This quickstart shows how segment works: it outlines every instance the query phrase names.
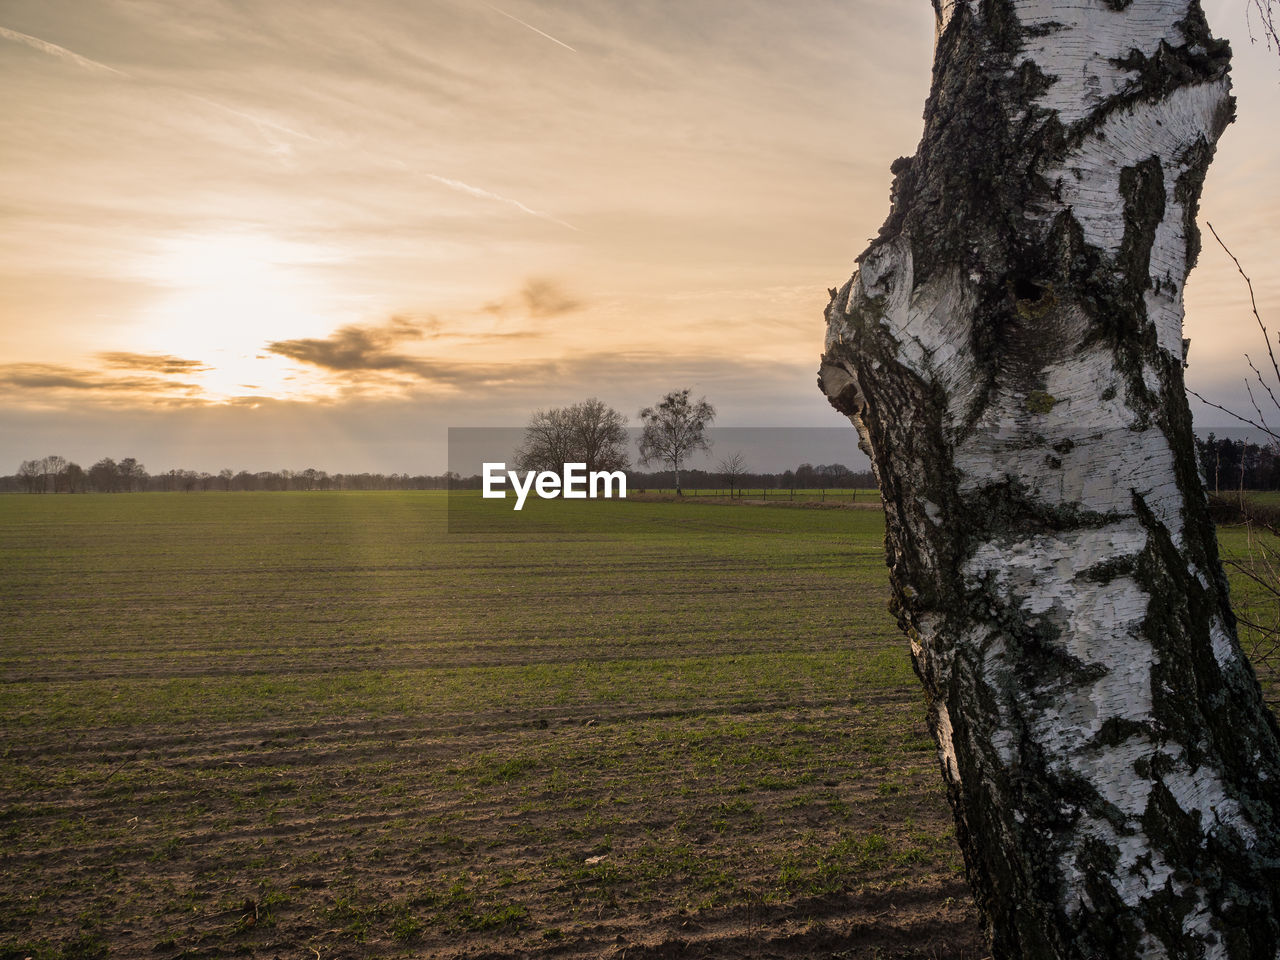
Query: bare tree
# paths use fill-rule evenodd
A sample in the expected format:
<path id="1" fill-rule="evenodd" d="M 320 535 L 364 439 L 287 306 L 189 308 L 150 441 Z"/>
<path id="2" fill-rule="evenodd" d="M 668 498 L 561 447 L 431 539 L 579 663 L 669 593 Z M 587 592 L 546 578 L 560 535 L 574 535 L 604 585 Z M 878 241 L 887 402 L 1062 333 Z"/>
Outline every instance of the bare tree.
<path id="1" fill-rule="evenodd" d="M 1280 957 L 1280 732 L 1238 643 L 1215 533 L 1196 463 L 1183 375 L 1182 290 L 1199 250 L 1196 207 L 1217 139 L 1233 117 L 1228 46 L 1212 36 L 1197 0 L 934 0 L 938 38 L 923 137 L 915 157 L 895 161 L 891 213 L 850 280 L 831 295 L 819 385 L 861 433 L 884 498 L 894 611 L 908 635 L 970 879 L 997 958 L 1249 958 Z"/>
<path id="2" fill-rule="evenodd" d="M 548 410 L 538 410 L 531 417 L 526 427 L 522 445 L 515 452 L 513 458 L 518 468 L 526 470 L 559 470 L 564 463 L 573 462 L 571 450 L 573 430 L 568 408 L 553 408 Z"/>
<path id="3" fill-rule="evenodd" d="M 639 447 L 641 465 L 657 462 L 669 464 L 673 470 L 676 493 L 681 495 L 680 468 L 690 454 L 698 450 L 709 451 L 710 443 L 704 432 L 716 416 L 714 408 L 704 397 L 695 403 L 691 399 L 691 388 L 669 392 L 656 406 L 643 408 L 639 414 L 643 427 Z"/>
<path id="4" fill-rule="evenodd" d="M 736 452 L 720 460 L 718 467 L 719 472 L 729 486 L 732 498 L 737 481 L 746 474 L 746 462 L 741 452 Z"/>
<path id="5" fill-rule="evenodd" d="M 50 455 L 43 458 L 41 462 L 45 490 L 56 493 L 59 489 L 62 476 L 67 467 L 68 461 L 60 455 Z"/>
<path id="6" fill-rule="evenodd" d="M 74 462 L 69 462 L 57 477 L 57 487 L 60 492 L 79 493 L 84 492 L 87 486 L 87 475 L 81 466 Z"/>
<path id="7" fill-rule="evenodd" d="M 120 487 L 119 468 L 112 458 L 104 458 L 91 466 L 88 472 L 89 484 L 98 492 L 112 493 L 118 491 Z"/>
<path id="8" fill-rule="evenodd" d="M 43 463 L 39 460 L 26 460 L 21 462 L 17 475 L 27 493 L 45 493 L 45 475 Z"/>
<path id="9" fill-rule="evenodd" d="M 128 457 L 121 460 L 117 466 L 117 474 L 120 487 L 126 492 L 133 492 L 141 490 L 146 490 L 149 478 L 144 465 L 138 463 L 135 458 Z"/>
<path id="10" fill-rule="evenodd" d="M 591 398 L 570 408 L 574 413 L 576 422 L 575 433 L 575 454 L 581 458 L 569 462 L 582 462 L 586 464 L 588 471 L 607 471 L 624 470 L 630 466 L 630 457 L 628 452 L 629 440 L 626 429 L 627 418 L 598 399 Z"/>
<path id="11" fill-rule="evenodd" d="M 537 411 L 529 421 L 522 446 L 515 453 L 514 458 L 520 469 L 559 471 L 566 463 L 585 463 L 588 471 L 613 471 L 626 469 L 629 465 L 626 417 L 595 397 L 568 407 Z"/>

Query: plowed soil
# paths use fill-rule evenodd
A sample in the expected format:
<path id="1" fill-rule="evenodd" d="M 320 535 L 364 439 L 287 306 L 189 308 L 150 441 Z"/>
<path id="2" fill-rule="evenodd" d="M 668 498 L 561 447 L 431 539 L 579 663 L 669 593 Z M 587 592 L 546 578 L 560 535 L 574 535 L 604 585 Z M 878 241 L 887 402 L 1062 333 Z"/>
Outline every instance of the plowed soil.
<path id="1" fill-rule="evenodd" d="M 543 511 L 522 528 L 450 534 L 442 494 L 226 494 L 0 498 L 0 724 L 0 957 L 581 958 L 980 958 L 985 956 L 904 644 L 887 612 L 880 515 L 868 510 L 763 510 L 722 504 L 610 503 L 591 513 Z"/>

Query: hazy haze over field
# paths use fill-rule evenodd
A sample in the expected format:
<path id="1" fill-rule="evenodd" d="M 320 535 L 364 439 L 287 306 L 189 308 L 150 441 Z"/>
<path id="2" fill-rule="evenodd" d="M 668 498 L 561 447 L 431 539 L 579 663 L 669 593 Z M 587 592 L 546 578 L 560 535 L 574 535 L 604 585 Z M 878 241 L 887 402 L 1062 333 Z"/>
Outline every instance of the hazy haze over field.
<path id="1" fill-rule="evenodd" d="M 656 0 L 639 4 L 554 0 L 329 3 L 10 0 L 0 6 L 0 78 L 6 90 L 0 151 L 0 473 L 55 450 L 86 465 L 101 456 L 137 456 L 154 469 L 293 466 L 420 471 L 442 469 L 445 426 L 521 423 L 531 409 L 597 395 L 630 415 L 671 388 L 690 385 L 716 402 L 724 426 L 839 424 L 814 386 L 827 287 L 840 283 L 886 214 L 890 160 L 915 150 L 929 74 L 933 14 L 925 1 Z M 1280 137 L 1272 128 L 1280 59 L 1249 42 L 1241 0 L 1206 2 L 1214 29 L 1234 41 L 1239 114 L 1208 177 L 1203 208 L 1253 274 L 1264 316 L 1280 324 L 1275 224 L 1280 218 Z M 1210 239 L 1188 289 L 1191 385 L 1236 404 L 1242 351 L 1258 349 L 1235 270 Z"/>

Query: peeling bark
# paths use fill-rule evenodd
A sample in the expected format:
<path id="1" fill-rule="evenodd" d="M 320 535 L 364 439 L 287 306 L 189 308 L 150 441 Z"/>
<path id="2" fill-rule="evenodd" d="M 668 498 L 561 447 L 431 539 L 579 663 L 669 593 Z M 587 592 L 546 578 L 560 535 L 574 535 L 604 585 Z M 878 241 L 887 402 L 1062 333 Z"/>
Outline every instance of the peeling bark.
<path id="1" fill-rule="evenodd" d="M 1182 289 L 1200 248 L 1195 209 L 1216 141 L 1233 117 L 1227 44 L 1212 37 L 1197 0 L 934 0 L 938 29 L 933 82 L 918 154 L 893 163 L 892 211 L 849 282 L 832 295 L 819 383 L 834 406 L 854 421 L 884 494 L 894 610 L 909 637 L 973 889 L 998 958 L 1280 958 L 1280 734 L 1239 645 L 1194 450 L 1183 380 Z"/>

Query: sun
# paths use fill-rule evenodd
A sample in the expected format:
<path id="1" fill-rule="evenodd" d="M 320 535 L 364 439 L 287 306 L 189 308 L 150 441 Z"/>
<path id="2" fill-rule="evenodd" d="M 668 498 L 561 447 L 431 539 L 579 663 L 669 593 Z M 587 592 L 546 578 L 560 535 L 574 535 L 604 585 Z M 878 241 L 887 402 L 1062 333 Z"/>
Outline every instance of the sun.
<path id="1" fill-rule="evenodd" d="M 194 376 L 210 401 L 253 396 L 285 398 L 315 397 L 330 391 L 321 379 L 264 350 L 271 341 L 323 335 L 344 321 L 343 309 L 350 301 L 330 278 L 341 258 L 335 251 L 311 244 L 285 240 L 260 231 L 175 234 L 157 241 L 139 265 L 141 275 L 158 293 L 143 315 L 140 335 L 145 349 L 200 361 L 210 369 Z"/>

